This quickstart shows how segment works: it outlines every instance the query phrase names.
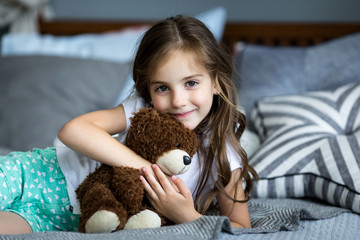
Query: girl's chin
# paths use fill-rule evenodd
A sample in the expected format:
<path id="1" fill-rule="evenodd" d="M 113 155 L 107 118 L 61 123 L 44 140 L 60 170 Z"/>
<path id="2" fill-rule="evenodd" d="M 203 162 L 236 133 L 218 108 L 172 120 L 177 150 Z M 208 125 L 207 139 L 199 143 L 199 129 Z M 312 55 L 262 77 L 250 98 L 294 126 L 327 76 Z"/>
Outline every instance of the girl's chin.
<path id="1" fill-rule="evenodd" d="M 192 124 L 188 122 L 184 122 L 180 121 L 184 124 L 184 126 L 190 130 L 193 130 L 197 127 Z"/>

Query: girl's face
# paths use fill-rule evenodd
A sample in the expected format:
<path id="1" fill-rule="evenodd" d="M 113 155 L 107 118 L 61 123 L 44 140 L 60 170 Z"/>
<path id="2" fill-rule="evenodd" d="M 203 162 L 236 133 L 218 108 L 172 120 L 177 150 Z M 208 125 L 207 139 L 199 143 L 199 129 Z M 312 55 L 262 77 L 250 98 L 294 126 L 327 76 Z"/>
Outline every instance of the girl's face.
<path id="1" fill-rule="evenodd" d="M 202 120 L 206 117 L 210 110 L 213 102 L 213 96 L 216 92 L 215 84 L 203 65 L 196 61 L 194 55 L 185 53 L 181 51 L 175 51 L 171 53 L 160 62 L 152 75 L 150 79 L 150 94 L 154 108 L 159 111 L 169 113 L 181 122 L 183 122 L 185 126 L 191 130 L 195 129 Z"/>

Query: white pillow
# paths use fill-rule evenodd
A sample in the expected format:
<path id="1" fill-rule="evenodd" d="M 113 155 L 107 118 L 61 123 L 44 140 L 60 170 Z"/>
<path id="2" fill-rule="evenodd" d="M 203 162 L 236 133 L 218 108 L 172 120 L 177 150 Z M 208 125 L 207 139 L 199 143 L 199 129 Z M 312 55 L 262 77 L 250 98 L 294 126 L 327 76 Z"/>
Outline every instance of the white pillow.
<path id="1" fill-rule="evenodd" d="M 226 9 L 223 7 L 217 7 L 201 13 L 195 16 L 198 20 L 202 21 L 209 29 L 213 34 L 216 40 L 219 42 L 221 41 L 226 23 L 226 15 L 227 17 Z"/>
<path id="2" fill-rule="evenodd" d="M 3 37 L 2 46 L 2 56 L 17 55 L 45 55 L 62 56 L 93 59 L 122 62 L 120 63 L 128 62 L 134 59 L 136 46 L 142 36 L 148 28 L 144 26 L 139 28 L 129 28 L 122 31 L 100 34 L 85 34 L 67 37 L 63 36 L 41 35 L 34 33 L 18 33 L 8 34 Z"/>
<path id="3" fill-rule="evenodd" d="M 240 140 L 241 145 L 246 152 L 248 158 L 251 158 L 258 149 L 260 145 L 260 140 L 258 135 L 252 131 L 246 128 Z"/>
<path id="4" fill-rule="evenodd" d="M 4 35 L 1 47 L 3 56 L 16 55 L 49 55 L 87 58 L 120 62 L 122 63 L 132 61 L 135 56 L 137 46 L 142 36 L 149 26 L 140 26 L 126 29 L 118 32 L 113 32 L 101 34 L 85 34 L 74 36 L 61 36 L 41 35 L 33 33 L 16 33 Z M 216 39 L 220 41 L 223 34 L 226 21 L 226 10 L 222 7 L 218 7 L 199 14 L 195 17 L 202 21 L 213 33 Z"/>

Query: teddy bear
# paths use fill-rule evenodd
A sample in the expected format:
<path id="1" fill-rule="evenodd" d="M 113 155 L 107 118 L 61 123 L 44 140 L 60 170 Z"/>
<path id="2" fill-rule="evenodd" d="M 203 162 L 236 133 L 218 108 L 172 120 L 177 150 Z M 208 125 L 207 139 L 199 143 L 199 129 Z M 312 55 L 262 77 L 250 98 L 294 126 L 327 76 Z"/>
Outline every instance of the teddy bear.
<path id="1" fill-rule="evenodd" d="M 147 199 L 143 185 L 140 180 L 140 173 L 139 169 L 124 166 L 120 167 L 114 167 L 102 164 L 96 170 L 88 175 L 76 190 L 77 197 L 80 203 L 81 214 L 79 218 L 79 231 L 90 233 L 111 232 L 123 229 L 149 228 L 160 227 L 166 223 L 166 219 L 155 212 L 151 205 Z M 152 108 L 142 108 L 130 118 L 131 124 L 126 139 L 126 145 L 136 153 L 145 159 L 159 166 L 166 175 L 176 175 L 181 174 L 188 170 L 191 162 L 191 157 L 196 153 L 198 146 L 197 138 L 195 133 L 187 128 L 180 122 L 168 114 L 158 112 Z"/>

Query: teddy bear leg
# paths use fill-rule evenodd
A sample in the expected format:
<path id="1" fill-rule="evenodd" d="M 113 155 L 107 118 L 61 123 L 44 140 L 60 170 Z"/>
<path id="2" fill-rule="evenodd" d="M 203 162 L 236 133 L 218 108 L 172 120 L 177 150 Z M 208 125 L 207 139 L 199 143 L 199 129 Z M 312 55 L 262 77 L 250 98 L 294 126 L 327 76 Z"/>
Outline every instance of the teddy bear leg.
<path id="1" fill-rule="evenodd" d="M 158 214 L 150 210 L 146 209 L 130 217 L 124 227 L 124 229 L 130 229 L 149 228 L 153 228 L 160 227 L 161 225 L 161 219 Z"/>
<path id="2" fill-rule="evenodd" d="M 121 203 L 116 200 L 110 189 L 109 189 L 103 184 L 95 184 L 86 193 L 81 203 L 81 211 L 82 213 L 79 219 L 79 231 L 89 233 L 94 233 L 111 232 L 115 230 L 121 229 L 125 224 L 127 217 L 127 211 L 123 207 Z"/>
<path id="3" fill-rule="evenodd" d="M 87 220 L 87 221 L 85 225 L 85 232 L 88 233 L 100 233 L 113 232 L 119 226 L 120 222 L 118 216 L 114 213 L 110 211 L 106 210 L 100 210 L 96 212 Z"/>

